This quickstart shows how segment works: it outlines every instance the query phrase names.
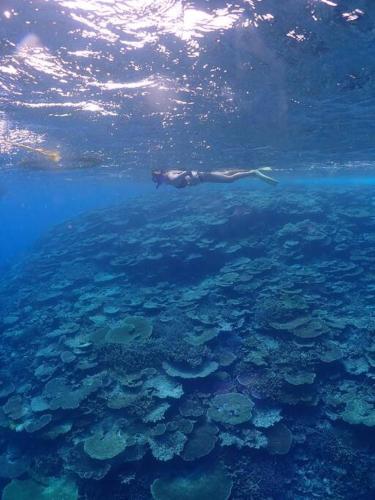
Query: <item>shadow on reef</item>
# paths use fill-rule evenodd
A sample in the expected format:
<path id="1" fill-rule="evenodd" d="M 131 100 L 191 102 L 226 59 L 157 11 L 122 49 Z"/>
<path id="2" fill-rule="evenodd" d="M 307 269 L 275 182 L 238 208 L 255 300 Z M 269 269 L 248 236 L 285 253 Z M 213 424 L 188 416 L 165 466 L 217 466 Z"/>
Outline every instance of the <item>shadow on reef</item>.
<path id="1" fill-rule="evenodd" d="M 304 190 L 212 191 L 150 197 L 121 207 L 94 212 L 61 225 L 52 230 L 19 265 L 15 266 L 1 282 L 0 331 L 0 478 L 4 500 L 19 498 L 111 499 L 200 500 L 212 499 L 297 500 L 312 498 L 339 500 L 369 500 L 375 496 L 374 456 L 375 408 L 373 385 L 375 376 L 374 247 L 375 238 L 372 191 L 341 188 Z"/>

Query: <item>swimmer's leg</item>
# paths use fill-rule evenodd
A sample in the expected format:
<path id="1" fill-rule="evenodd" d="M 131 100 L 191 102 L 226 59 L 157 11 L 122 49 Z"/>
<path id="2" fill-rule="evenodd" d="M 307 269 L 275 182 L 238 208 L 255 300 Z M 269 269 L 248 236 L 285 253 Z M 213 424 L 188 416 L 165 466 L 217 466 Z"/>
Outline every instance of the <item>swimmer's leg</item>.
<path id="1" fill-rule="evenodd" d="M 254 170 L 256 176 L 260 179 L 270 184 L 274 185 L 278 184 L 278 181 L 275 179 L 263 173 L 265 171 L 269 171 L 273 170 L 269 167 L 264 167 L 262 168 L 261 168 Z"/>
<path id="2" fill-rule="evenodd" d="M 200 172 L 199 175 L 201 182 L 226 183 L 231 183 L 237 180 L 249 177 L 257 177 L 268 183 L 273 184 L 277 184 L 276 180 L 264 174 L 258 168 L 257 170 L 231 171 Z M 264 167 L 262 170 L 266 169 L 266 171 L 269 171 L 269 167 Z"/>
<path id="3" fill-rule="evenodd" d="M 273 171 L 272 170 L 272 168 L 270 167 L 258 167 L 256 170 L 264 172 L 268 171 L 267 172 Z"/>
<path id="4" fill-rule="evenodd" d="M 249 173 L 257 171 L 265 172 L 269 172 L 273 170 L 272 169 L 271 167 L 260 167 L 256 169 L 231 169 L 223 170 L 213 171 L 210 173 L 222 175 L 231 176 L 238 173 Z"/>
<path id="5" fill-rule="evenodd" d="M 255 170 L 240 171 L 236 171 L 230 170 L 232 171 L 223 171 L 203 172 L 199 172 L 199 175 L 201 182 L 224 183 L 231 183 L 242 178 L 253 177 L 257 174 Z"/>

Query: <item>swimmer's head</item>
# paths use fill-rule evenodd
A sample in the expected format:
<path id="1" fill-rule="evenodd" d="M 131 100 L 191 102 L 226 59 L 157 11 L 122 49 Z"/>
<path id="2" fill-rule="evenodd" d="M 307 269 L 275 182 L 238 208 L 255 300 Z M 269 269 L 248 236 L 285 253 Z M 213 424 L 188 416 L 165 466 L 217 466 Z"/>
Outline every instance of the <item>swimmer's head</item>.
<path id="1" fill-rule="evenodd" d="M 152 181 L 156 184 L 156 188 L 157 188 L 163 183 L 164 179 L 164 170 L 152 170 L 151 174 L 152 176 Z"/>

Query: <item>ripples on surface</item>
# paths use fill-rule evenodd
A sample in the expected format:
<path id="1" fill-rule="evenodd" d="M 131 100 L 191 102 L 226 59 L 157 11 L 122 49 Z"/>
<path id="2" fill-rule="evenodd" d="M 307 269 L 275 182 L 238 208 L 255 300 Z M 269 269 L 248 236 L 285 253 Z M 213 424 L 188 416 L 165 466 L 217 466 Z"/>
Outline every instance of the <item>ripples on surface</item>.
<path id="1" fill-rule="evenodd" d="M 1 34 L 4 41 L 0 62 L 0 102 L 4 112 L 0 117 L 1 148 L 12 166 L 18 162 L 21 153 L 9 145 L 9 140 L 58 146 L 66 157 L 81 149 L 106 152 L 112 164 L 128 169 L 140 169 L 144 166 L 181 164 L 209 168 L 223 164 L 241 164 L 268 161 L 277 166 L 292 168 L 325 162 L 335 165 L 368 159 L 373 152 L 372 139 L 374 132 L 372 103 L 374 56 L 372 49 L 375 7 L 364 1 L 294 0 L 249 0 L 233 3 L 218 0 L 194 2 L 174 0 L 54 0 L 4 2 L 1 12 Z"/>

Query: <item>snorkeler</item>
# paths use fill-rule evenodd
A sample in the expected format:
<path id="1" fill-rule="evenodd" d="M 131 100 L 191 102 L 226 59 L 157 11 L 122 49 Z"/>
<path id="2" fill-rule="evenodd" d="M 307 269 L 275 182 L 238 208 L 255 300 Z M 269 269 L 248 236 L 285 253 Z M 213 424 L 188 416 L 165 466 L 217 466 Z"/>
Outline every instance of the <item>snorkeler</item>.
<path id="1" fill-rule="evenodd" d="M 157 188 L 162 184 L 172 185 L 177 188 L 183 188 L 189 186 L 195 186 L 202 183 L 230 183 L 243 178 L 252 177 L 256 177 L 270 184 L 276 185 L 278 181 L 264 174 L 263 172 L 268 172 L 272 170 L 270 167 L 264 167 L 252 170 L 242 170 L 238 169 L 222 170 L 207 172 L 192 170 L 152 170 L 152 179 Z"/>

